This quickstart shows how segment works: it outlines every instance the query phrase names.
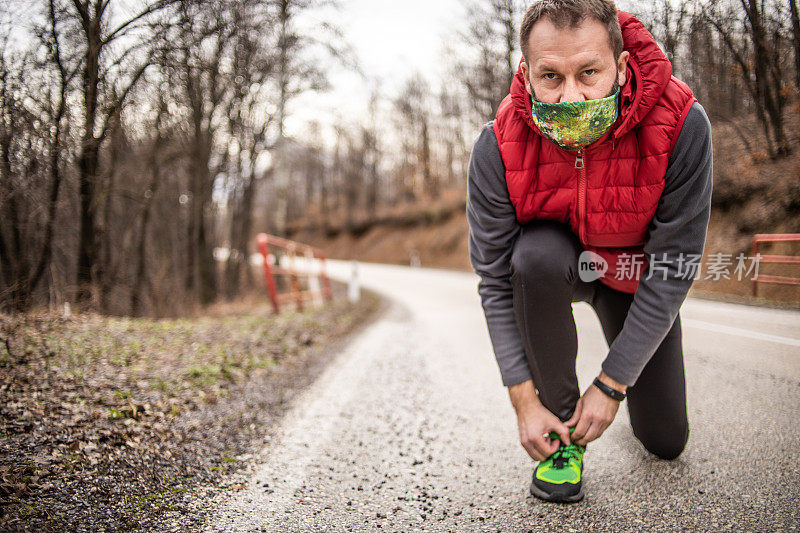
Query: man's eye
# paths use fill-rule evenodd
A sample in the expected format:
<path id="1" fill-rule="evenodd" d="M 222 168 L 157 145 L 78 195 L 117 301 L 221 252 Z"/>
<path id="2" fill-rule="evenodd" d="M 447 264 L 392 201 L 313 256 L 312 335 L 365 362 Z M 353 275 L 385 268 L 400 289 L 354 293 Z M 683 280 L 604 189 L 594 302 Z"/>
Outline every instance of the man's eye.
<path id="1" fill-rule="evenodd" d="M 587 69 L 584 73 L 585 75 L 590 76 L 594 75 L 596 73 L 596 69 Z"/>
<path id="2" fill-rule="evenodd" d="M 548 80 L 552 80 L 556 78 L 556 74 L 554 73 L 547 73 L 543 75 L 543 78 Z"/>

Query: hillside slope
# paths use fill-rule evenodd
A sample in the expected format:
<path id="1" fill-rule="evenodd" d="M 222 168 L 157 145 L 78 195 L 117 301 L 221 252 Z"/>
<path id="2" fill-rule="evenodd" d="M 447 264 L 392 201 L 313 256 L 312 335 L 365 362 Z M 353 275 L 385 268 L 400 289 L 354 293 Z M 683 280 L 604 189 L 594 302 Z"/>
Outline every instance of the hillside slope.
<path id="1" fill-rule="evenodd" d="M 742 132 L 758 132 L 757 125 L 752 121 L 717 123 L 713 126 L 714 150 L 714 190 L 712 210 L 703 263 L 707 265 L 711 254 L 729 254 L 732 261 L 741 253 L 750 258 L 753 235 L 757 233 L 800 233 L 800 121 L 796 112 L 791 114 L 787 123 L 794 140 L 794 152 L 788 157 L 774 162 L 758 151 L 757 135 L 753 133 L 748 141 L 751 152 L 746 149 Z M 290 237 L 325 249 L 332 258 L 401 264 L 417 264 L 432 267 L 472 270 L 468 256 L 468 229 L 463 192 L 449 191 L 440 201 L 397 208 L 371 221 L 361 221 L 353 232 L 333 226 L 324 231 L 301 225 L 294 226 Z M 800 286 L 759 284 L 759 298 L 751 298 L 752 276 L 738 280 L 730 267 L 730 279 L 698 279 L 692 287 L 693 294 L 759 304 L 785 304 L 800 307 Z M 800 277 L 800 265 L 761 264 L 759 268 L 760 273 Z M 760 253 L 800 255 L 800 243 L 771 245 L 761 248 Z"/>

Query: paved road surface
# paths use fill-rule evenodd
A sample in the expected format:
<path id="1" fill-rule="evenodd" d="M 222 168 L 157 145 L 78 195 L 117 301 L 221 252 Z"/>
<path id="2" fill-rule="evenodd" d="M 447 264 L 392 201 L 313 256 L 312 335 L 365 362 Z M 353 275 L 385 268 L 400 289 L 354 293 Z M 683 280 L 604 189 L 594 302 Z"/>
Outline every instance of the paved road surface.
<path id="1" fill-rule="evenodd" d="M 358 334 L 285 419 L 263 465 L 259 466 L 248 487 L 220 505 L 213 531 L 362 531 L 367 530 L 482 531 L 689 530 L 786 531 L 800 526 L 800 313 L 689 299 L 682 308 L 691 434 L 687 449 L 679 459 L 668 463 L 651 457 L 632 435 L 625 408 L 603 437 L 589 446 L 585 459 L 585 501 L 569 506 L 546 504 L 527 494 L 533 464 L 518 443 L 515 419 L 497 371 L 476 288 L 479 277 L 470 273 L 360 263 L 361 283 L 390 297 L 391 305 L 380 319 Z M 579 333 L 579 373 L 583 389 L 596 373 L 607 349 L 597 318 L 586 303 L 574 304 Z M 346 280 L 351 269 L 349 263 L 331 262 L 333 276 Z"/>

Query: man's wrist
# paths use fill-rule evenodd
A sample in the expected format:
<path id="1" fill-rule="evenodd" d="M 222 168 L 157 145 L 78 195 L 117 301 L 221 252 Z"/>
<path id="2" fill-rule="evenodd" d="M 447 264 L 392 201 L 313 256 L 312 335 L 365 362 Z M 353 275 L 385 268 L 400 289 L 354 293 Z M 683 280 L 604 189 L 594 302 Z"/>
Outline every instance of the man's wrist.
<path id="1" fill-rule="evenodd" d="M 513 407 L 518 414 L 522 409 L 534 407 L 541 405 L 532 380 L 528 380 L 521 383 L 514 385 L 508 387 L 509 396 Z"/>
<path id="2" fill-rule="evenodd" d="M 624 394 L 627 392 L 627 385 L 622 384 L 613 379 L 608 376 L 605 372 L 601 371 L 597 379 L 606 385 Z"/>

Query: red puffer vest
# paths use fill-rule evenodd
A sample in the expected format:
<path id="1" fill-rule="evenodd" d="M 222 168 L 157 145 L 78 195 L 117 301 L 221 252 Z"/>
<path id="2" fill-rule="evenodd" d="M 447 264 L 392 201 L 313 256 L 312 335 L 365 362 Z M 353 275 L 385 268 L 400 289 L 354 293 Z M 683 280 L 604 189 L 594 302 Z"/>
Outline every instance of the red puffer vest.
<path id="1" fill-rule="evenodd" d="M 585 248 L 601 255 L 610 266 L 600 281 L 617 290 L 632 293 L 636 291 L 640 274 L 645 273 L 647 264 L 642 248 L 664 186 L 664 179 L 671 153 L 687 114 L 695 99 L 688 86 L 671 75 L 671 65 L 650 34 L 636 18 L 627 13 L 618 12 L 625 48 L 630 54 L 625 85 L 621 88 L 619 117 L 606 135 L 580 152 L 564 150 L 542 136 L 532 120 L 531 99 L 526 90 L 521 69 L 515 74 L 509 95 L 501 103 L 493 126 L 506 170 L 506 180 L 511 201 L 515 208 L 517 220 L 522 223 L 535 219 L 549 219 L 568 223 Z M 640 262 L 640 270 L 630 267 Z"/>

